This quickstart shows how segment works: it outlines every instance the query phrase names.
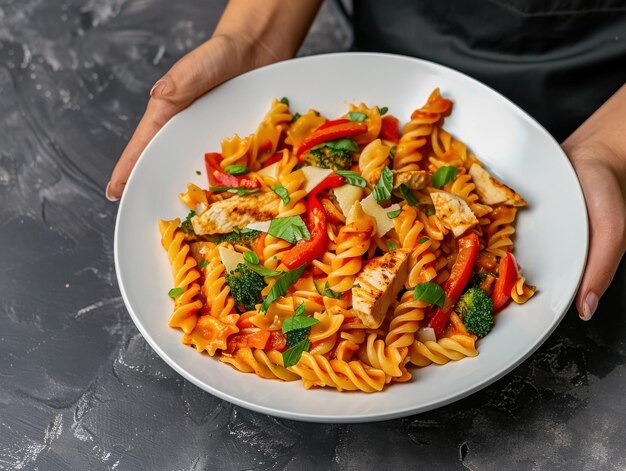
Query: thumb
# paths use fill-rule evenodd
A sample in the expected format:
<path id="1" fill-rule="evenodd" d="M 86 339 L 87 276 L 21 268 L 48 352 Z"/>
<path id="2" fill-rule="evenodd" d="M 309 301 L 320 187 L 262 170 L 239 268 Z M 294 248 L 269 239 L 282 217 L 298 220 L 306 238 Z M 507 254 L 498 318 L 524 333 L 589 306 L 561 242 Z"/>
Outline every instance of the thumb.
<path id="1" fill-rule="evenodd" d="M 222 35 L 208 41 L 179 60 L 153 87 L 150 92 L 150 98 L 145 112 L 134 133 L 120 157 L 112 173 L 111 178 L 106 190 L 107 199 L 114 201 L 120 198 L 132 169 L 146 146 L 159 130 L 175 115 L 212 88 L 235 75 L 244 71 L 244 65 L 241 54 L 232 40 Z"/>
<path id="2" fill-rule="evenodd" d="M 590 228 L 590 243 L 586 267 L 576 300 L 576 305 L 581 319 L 588 320 L 592 317 L 598 305 L 599 300 L 609 286 L 624 253 L 626 224 L 626 209 L 618 178 L 608 167 L 599 161 L 586 160 L 581 162 L 573 162 L 579 177 L 586 201 L 589 216 Z"/>

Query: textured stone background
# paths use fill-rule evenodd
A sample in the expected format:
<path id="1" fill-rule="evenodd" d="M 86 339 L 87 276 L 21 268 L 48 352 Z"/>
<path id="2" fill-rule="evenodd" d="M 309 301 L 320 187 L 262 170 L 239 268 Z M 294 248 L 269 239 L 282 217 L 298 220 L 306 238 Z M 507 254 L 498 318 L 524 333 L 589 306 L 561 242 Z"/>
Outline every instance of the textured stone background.
<path id="1" fill-rule="evenodd" d="M 194 387 L 169 368 L 145 343 L 127 314 L 120 297 L 114 273 L 112 239 L 117 207 L 102 197 L 113 164 L 142 114 L 151 85 L 184 53 L 210 35 L 225 2 L 192 0 L 0 0 L 0 355 L 0 469 L 165 469 L 433 469 L 626 469 L 626 459 L 625 294 L 626 283 L 622 267 L 593 322 L 583 324 L 572 311 L 544 346 L 520 367 L 490 387 L 460 402 L 422 415 L 382 423 L 354 425 L 319 425 L 274 419 L 230 405 Z M 346 50 L 351 38 L 332 5 L 325 5 L 300 54 Z"/>

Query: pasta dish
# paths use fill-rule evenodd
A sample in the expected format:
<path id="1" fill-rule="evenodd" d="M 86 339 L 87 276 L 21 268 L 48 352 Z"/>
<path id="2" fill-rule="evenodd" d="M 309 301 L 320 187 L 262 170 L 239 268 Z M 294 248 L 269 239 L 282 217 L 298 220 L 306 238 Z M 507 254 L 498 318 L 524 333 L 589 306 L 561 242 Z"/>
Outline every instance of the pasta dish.
<path id="1" fill-rule="evenodd" d="M 535 287 L 527 283 L 512 252 L 517 211 L 527 205 L 523 197 L 494 177 L 468 148 L 442 127 L 454 104 L 435 89 L 422 107 L 415 110 L 404 125 L 383 106 L 351 105 L 344 116 L 331 120 L 312 109 L 302 114 L 291 112 L 288 98 L 276 99 L 254 133 L 244 138 L 235 135 L 222 141 L 220 152 L 205 153 L 206 188 L 190 183 L 179 197 L 188 208 L 187 217 L 159 221 L 161 240 L 172 267 L 173 287 L 168 293 L 175 305 L 168 324 L 183 331 L 183 342 L 243 372 L 286 381 L 301 380 L 305 388 L 319 387 L 376 392 L 393 382 L 406 382 L 412 378 L 412 368 L 444 363 L 478 355 L 476 341 L 490 332 L 499 313 L 511 302 L 524 303 L 535 293 Z"/>

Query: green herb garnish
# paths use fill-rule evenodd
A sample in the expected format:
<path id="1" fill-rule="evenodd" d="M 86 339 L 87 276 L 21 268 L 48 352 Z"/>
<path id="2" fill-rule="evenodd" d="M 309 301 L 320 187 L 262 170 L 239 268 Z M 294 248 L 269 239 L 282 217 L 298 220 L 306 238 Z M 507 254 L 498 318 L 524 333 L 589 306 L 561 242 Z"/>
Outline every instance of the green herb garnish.
<path id="1" fill-rule="evenodd" d="M 243 253 L 244 262 L 248 268 L 255 272 L 264 277 L 273 277 L 282 275 L 285 271 L 278 271 L 269 269 L 260 264 L 258 256 L 255 252 L 251 251 Z"/>
<path id="2" fill-rule="evenodd" d="M 289 99 L 286 97 L 282 97 L 280 100 L 280 102 L 288 106 L 289 106 L 290 102 L 289 104 Z"/>
<path id="3" fill-rule="evenodd" d="M 350 121 L 357 122 L 362 122 L 368 119 L 368 115 L 364 113 L 360 112 L 349 112 L 347 115 L 350 120 Z"/>
<path id="4" fill-rule="evenodd" d="M 268 230 L 268 234 L 282 239 L 294 245 L 299 239 L 304 239 L 308 240 L 310 238 L 310 234 L 304 222 L 300 216 L 290 216 L 288 217 L 272 219 Z"/>
<path id="5" fill-rule="evenodd" d="M 357 172 L 342 170 L 338 170 L 334 173 L 341 176 L 345 179 L 348 184 L 359 187 L 364 188 L 367 186 L 367 181 L 361 176 Z"/>
<path id="6" fill-rule="evenodd" d="M 175 287 L 177 288 L 173 288 L 167 292 L 169 297 L 174 298 L 184 293 L 184 289 L 181 287 Z"/>
<path id="7" fill-rule="evenodd" d="M 311 345 L 311 341 L 306 338 L 297 343 L 292 347 L 288 349 L 282 353 L 283 362 L 283 366 L 286 368 L 296 365 L 299 361 L 304 351 L 308 351 Z"/>
<path id="8" fill-rule="evenodd" d="M 387 240 L 387 246 L 389 251 L 392 251 L 397 249 L 398 248 L 391 240 Z"/>
<path id="9" fill-rule="evenodd" d="M 270 305 L 277 299 L 287 293 L 288 288 L 298 280 L 306 267 L 306 263 L 294 270 L 285 272 L 275 282 L 261 306 L 259 312 L 266 313 Z"/>
<path id="10" fill-rule="evenodd" d="M 355 141 L 349 138 L 344 138 L 336 140 L 327 142 L 322 145 L 333 150 L 338 150 L 354 152 L 358 152 L 359 148 Z"/>
<path id="11" fill-rule="evenodd" d="M 249 171 L 248 167 L 243 165 L 229 165 L 223 170 L 227 173 L 231 175 L 242 175 L 248 173 Z"/>
<path id="12" fill-rule="evenodd" d="M 432 183 L 433 187 L 437 188 L 441 188 L 456 177 L 458 170 L 455 166 L 442 166 L 434 173 L 432 179 Z"/>
<path id="13" fill-rule="evenodd" d="M 393 175 L 391 171 L 387 166 L 382 169 L 381 175 L 373 191 L 373 195 L 375 200 L 379 203 L 385 202 L 391 198 L 392 191 L 393 187 Z"/>
<path id="14" fill-rule="evenodd" d="M 319 295 L 330 298 L 337 299 L 341 298 L 341 297 L 343 293 L 333 291 L 329 286 L 328 280 L 327 282 L 326 280 L 324 287 L 324 288 L 321 292 L 317 284 L 314 281 L 313 283 Z"/>
<path id="15" fill-rule="evenodd" d="M 402 210 L 401 209 L 397 209 L 399 210 L 391 211 L 386 213 L 388 218 L 391 219 L 393 219 L 397 217 L 401 214 Z"/>
<path id="16" fill-rule="evenodd" d="M 271 187 L 271 188 L 282 200 L 285 205 L 289 204 L 290 200 L 290 197 L 288 191 L 285 187 L 280 184 L 276 184 Z"/>
<path id="17" fill-rule="evenodd" d="M 200 261 L 198 266 L 201 270 L 202 269 L 208 265 L 208 261 L 205 259 L 204 259 Z"/>
<path id="18" fill-rule="evenodd" d="M 384 106 L 386 107 L 379 108 L 377 107 L 381 116 L 385 115 L 388 111 L 388 107 Z"/>
<path id="19" fill-rule="evenodd" d="M 444 290 L 438 284 L 431 282 L 422 282 L 415 286 L 414 291 L 414 299 L 424 301 L 438 306 L 443 307 L 446 297 Z"/>
<path id="20" fill-rule="evenodd" d="M 193 226 L 191 220 L 196 214 L 195 210 L 191 210 L 188 214 L 183 222 L 181 223 L 180 228 L 182 231 L 188 234 L 194 234 L 194 231 Z"/>
<path id="21" fill-rule="evenodd" d="M 415 206 L 419 205 L 419 201 L 414 195 L 408 187 L 403 183 L 398 188 L 401 195 L 409 205 L 410 206 Z"/>

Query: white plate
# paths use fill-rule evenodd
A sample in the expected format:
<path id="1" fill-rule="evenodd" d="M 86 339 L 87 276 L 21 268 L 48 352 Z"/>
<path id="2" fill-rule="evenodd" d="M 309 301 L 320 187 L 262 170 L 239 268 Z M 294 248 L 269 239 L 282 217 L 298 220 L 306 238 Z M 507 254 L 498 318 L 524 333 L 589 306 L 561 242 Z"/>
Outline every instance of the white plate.
<path id="1" fill-rule="evenodd" d="M 580 186 L 569 161 L 551 136 L 534 120 L 495 91 L 459 72 L 424 61 L 394 55 L 346 53 L 310 57 L 283 62 L 245 74 L 218 87 L 171 120 L 148 145 L 132 174 L 120 204 L 115 234 L 115 263 L 122 296 L 134 322 L 149 344 L 171 367 L 199 387 L 223 399 L 260 412 L 293 419 L 322 422 L 358 422 L 390 419 L 429 410 L 462 398 L 492 383 L 526 359 L 554 330 L 572 302 L 584 268 L 588 238 L 586 210 Z M 528 304 L 510 306 L 499 316 L 492 332 L 478 343 L 479 357 L 413 370 L 412 382 L 392 385 L 379 393 L 340 393 L 332 389 L 304 390 L 300 382 L 287 383 L 262 379 L 252 374 L 243 374 L 181 343 L 182 331 L 166 326 L 173 307 L 167 293 L 172 285 L 170 268 L 160 240 L 157 224 L 159 218 L 185 217 L 187 211 L 177 197 L 189 181 L 206 186 L 202 153 L 220 150 L 220 140 L 235 133 L 246 136 L 255 130 L 274 97 L 289 97 L 293 112 L 315 108 L 330 118 L 344 114 L 349 102 L 386 106 L 404 123 L 414 109 L 422 105 L 433 88 L 440 87 L 442 94 L 454 101 L 453 114 L 445 121 L 445 128 L 467 144 L 493 173 L 524 196 L 530 205 L 519 213 L 515 253 L 530 283 L 538 285 L 538 293 Z"/>

